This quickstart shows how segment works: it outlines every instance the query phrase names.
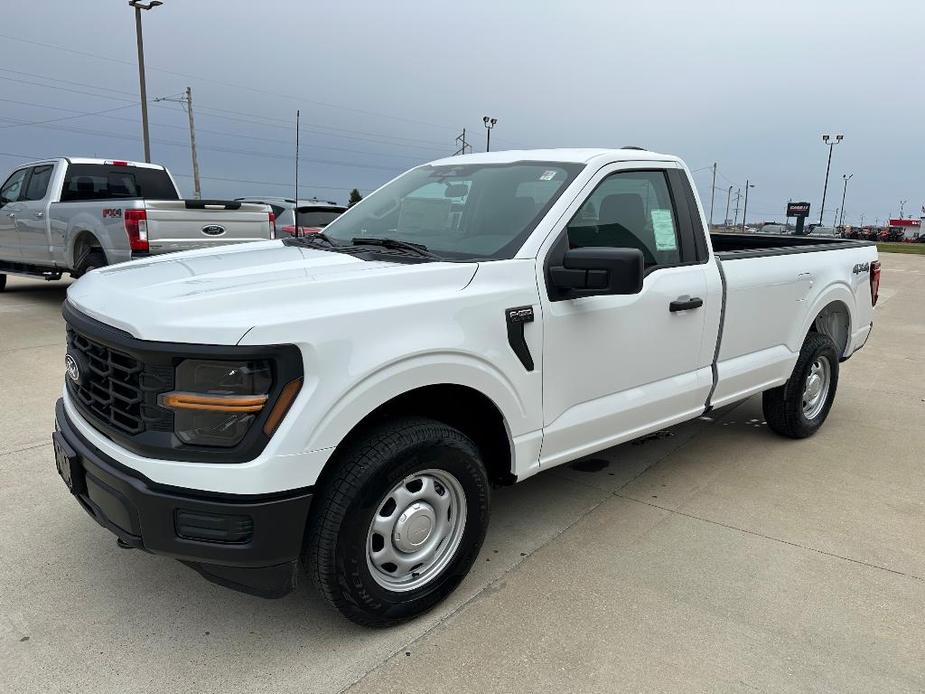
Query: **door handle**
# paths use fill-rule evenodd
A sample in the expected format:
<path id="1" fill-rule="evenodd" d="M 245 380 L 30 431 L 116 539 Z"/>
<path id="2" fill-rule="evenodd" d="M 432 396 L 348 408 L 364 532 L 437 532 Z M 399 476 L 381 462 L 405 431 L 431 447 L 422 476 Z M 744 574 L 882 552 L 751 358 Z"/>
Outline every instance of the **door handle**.
<path id="1" fill-rule="evenodd" d="M 15 216 L 16 216 L 14 212 L 10 212 L 9 214 L 8 212 L 8 217 L 11 218 L 15 218 Z"/>
<path id="2" fill-rule="evenodd" d="M 698 297 L 691 297 L 688 295 L 684 295 L 669 303 L 669 310 L 672 312 L 685 311 L 700 308 L 703 304 L 703 300 Z"/>
<path id="3" fill-rule="evenodd" d="M 40 210 L 38 210 L 34 212 L 34 216 L 37 218 L 43 218 L 44 216 L 44 212 Z"/>

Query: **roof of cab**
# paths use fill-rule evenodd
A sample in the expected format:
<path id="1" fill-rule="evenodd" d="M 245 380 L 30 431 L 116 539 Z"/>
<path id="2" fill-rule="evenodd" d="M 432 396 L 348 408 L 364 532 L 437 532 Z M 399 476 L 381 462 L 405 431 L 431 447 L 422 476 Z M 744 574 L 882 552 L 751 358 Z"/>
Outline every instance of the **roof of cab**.
<path id="1" fill-rule="evenodd" d="M 22 166 L 29 166 L 45 164 L 56 162 L 66 162 L 72 164 L 82 164 L 111 165 L 116 161 L 123 162 L 127 166 L 156 169 L 161 170 L 165 168 L 163 165 L 119 159 L 109 159 L 78 157 L 48 157 L 50 158 L 34 161 Z"/>
<path id="2" fill-rule="evenodd" d="M 448 157 L 431 162 L 432 165 L 491 164 L 505 164 L 523 161 L 531 161 L 577 163 L 587 164 L 593 160 L 600 159 L 616 161 L 667 161 L 680 162 L 679 157 L 633 148 L 558 148 L 554 149 L 514 150 L 479 153 Z"/>

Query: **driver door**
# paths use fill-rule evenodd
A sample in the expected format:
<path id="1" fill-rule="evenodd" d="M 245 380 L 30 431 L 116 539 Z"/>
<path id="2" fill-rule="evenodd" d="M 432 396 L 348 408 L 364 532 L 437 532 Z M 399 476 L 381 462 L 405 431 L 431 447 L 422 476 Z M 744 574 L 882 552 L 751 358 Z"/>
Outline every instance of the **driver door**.
<path id="1" fill-rule="evenodd" d="M 20 262 L 22 257 L 18 238 L 16 222 L 21 207 L 18 202 L 24 190 L 29 168 L 23 168 L 13 172 L 0 188 L 0 260 L 15 262 Z"/>
<path id="2" fill-rule="evenodd" d="M 549 286 L 547 276 L 540 278 L 544 328 L 543 377 L 544 438 L 540 465 L 553 466 L 701 414 L 712 383 L 711 363 L 716 334 L 705 335 L 706 316 L 718 315 L 719 305 L 708 294 L 705 251 L 698 251 L 693 240 L 691 211 L 685 191 L 673 191 L 671 173 L 684 175 L 673 163 L 646 162 L 614 164 L 600 170 L 566 214 L 567 223 L 545 243 L 541 256 L 547 265 L 561 260 L 567 237 L 568 247 L 603 246 L 640 249 L 646 262 L 642 291 L 629 295 L 607 295 L 562 299 Z M 682 296 L 701 300 L 709 305 L 678 310 Z"/>

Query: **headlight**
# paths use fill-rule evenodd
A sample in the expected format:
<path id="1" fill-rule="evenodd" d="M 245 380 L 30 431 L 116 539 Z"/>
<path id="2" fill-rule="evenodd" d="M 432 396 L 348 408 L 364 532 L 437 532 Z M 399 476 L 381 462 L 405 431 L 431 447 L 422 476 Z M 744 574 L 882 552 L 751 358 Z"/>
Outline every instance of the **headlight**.
<path id="1" fill-rule="evenodd" d="M 186 359 L 175 370 L 175 391 L 159 395 L 159 405 L 174 410 L 174 432 L 182 443 L 203 446 L 232 447 L 240 443 L 256 420 L 270 404 L 269 400 L 273 384 L 273 370 L 270 360 L 233 361 Z M 278 407 L 272 406 L 274 413 Z"/>

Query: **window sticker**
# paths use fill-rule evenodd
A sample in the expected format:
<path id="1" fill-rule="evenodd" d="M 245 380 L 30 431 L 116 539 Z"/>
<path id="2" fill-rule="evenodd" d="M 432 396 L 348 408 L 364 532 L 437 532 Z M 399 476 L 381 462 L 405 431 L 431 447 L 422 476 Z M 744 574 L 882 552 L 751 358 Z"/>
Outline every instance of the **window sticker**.
<path id="1" fill-rule="evenodd" d="M 547 170 L 540 176 L 540 180 L 545 181 L 549 181 L 555 178 L 557 172 L 553 170 Z"/>
<path id="2" fill-rule="evenodd" d="M 672 214 L 670 209 L 653 209 L 650 213 L 654 232 L 656 248 L 659 251 L 669 251 L 677 249 L 677 242 L 674 225 L 672 218 Z"/>

